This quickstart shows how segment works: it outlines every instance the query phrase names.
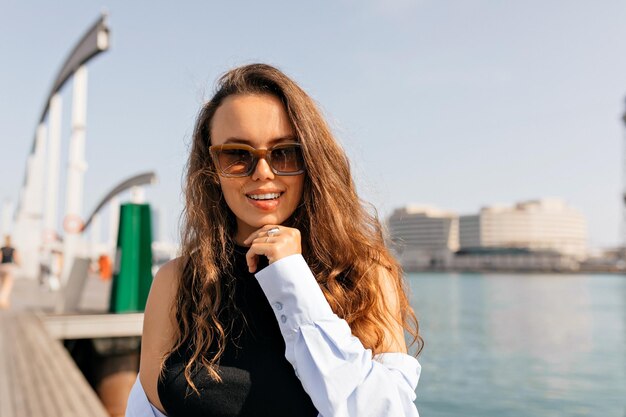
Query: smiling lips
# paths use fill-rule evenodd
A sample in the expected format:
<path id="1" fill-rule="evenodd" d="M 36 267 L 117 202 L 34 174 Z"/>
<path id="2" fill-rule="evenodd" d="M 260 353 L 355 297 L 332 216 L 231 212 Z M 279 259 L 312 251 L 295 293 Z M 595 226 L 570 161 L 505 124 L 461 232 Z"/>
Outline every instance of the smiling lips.
<path id="1" fill-rule="evenodd" d="M 266 193 L 264 194 L 247 194 L 247 198 L 248 197 L 255 200 L 271 200 L 276 199 L 280 197 L 282 193 Z"/>
<path id="2" fill-rule="evenodd" d="M 258 209 L 266 211 L 271 211 L 277 208 L 279 203 L 279 199 L 285 192 L 271 192 L 269 193 L 262 193 L 246 194 L 247 200 L 251 205 Z"/>

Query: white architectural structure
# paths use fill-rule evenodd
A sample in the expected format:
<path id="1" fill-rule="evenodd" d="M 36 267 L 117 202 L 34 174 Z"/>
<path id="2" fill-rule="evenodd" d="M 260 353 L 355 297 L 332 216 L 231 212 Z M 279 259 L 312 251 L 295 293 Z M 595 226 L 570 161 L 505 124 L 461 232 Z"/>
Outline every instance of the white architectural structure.
<path id="1" fill-rule="evenodd" d="M 459 225 L 461 249 L 465 251 L 476 249 L 499 248 L 513 248 L 522 249 L 538 252 L 553 252 L 580 260 L 586 258 L 587 246 L 587 235 L 586 222 L 582 214 L 559 199 L 542 199 L 522 202 L 510 207 L 483 207 L 478 214 L 461 216 Z"/>
<path id="2" fill-rule="evenodd" d="M 401 263 L 406 270 L 448 266 L 452 260 L 452 255 L 459 247 L 458 215 L 454 213 L 427 206 L 410 205 L 395 210 L 388 220 L 388 226 L 393 248 L 397 254 Z"/>
<path id="3" fill-rule="evenodd" d="M 41 264 L 46 262 L 52 249 L 63 240 L 64 264 L 63 278 L 67 278 L 72 267 L 74 259 L 84 246 L 81 235 L 83 184 L 83 178 L 86 167 L 84 156 L 87 91 L 87 75 L 86 64 L 95 57 L 109 48 L 109 30 L 104 13 L 80 39 L 58 72 L 44 105 L 36 130 L 32 148 L 27 160 L 25 176 L 20 193 L 20 199 L 14 215 L 15 219 L 13 227 L 14 241 L 21 254 L 23 266 L 20 270 L 22 276 L 33 278 L 39 274 Z M 70 142 L 67 175 L 65 215 L 63 220 L 64 234 L 59 229 L 59 187 L 61 172 L 62 111 L 61 90 L 71 78 L 73 82 L 72 121 L 72 136 Z"/>

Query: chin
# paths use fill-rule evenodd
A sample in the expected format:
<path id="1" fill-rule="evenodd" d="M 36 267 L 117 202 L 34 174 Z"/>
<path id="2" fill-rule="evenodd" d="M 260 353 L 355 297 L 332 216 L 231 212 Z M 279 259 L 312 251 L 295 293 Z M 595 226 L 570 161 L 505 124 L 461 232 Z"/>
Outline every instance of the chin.
<path id="1" fill-rule="evenodd" d="M 276 225 L 282 225 L 282 223 L 286 220 L 281 217 L 277 216 L 267 216 L 260 219 L 258 219 L 252 223 L 256 228 L 260 228 L 264 226 L 269 224 Z"/>

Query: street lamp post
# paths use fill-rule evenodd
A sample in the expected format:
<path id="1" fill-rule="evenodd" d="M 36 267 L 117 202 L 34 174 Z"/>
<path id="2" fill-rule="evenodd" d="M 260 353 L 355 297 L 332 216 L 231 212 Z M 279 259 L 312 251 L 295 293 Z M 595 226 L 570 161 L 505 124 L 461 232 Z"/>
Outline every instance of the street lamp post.
<path id="1" fill-rule="evenodd" d="M 621 238 L 622 246 L 622 257 L 626 259 L 626 132 L 625 130 L 624 139 L 623 158 L 622 163 L 623 177 L 622 182 L 623 180 L 622 203 L 622 234 Z M 622 120 L 626 127 L 626 110 L 622 116 Z"/>

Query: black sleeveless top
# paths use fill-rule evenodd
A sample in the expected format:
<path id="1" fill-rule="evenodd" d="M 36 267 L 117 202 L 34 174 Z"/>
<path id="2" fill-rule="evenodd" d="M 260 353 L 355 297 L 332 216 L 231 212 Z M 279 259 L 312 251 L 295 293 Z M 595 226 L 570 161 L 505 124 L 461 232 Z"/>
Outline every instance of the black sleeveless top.
<path id="1" fill-rule="evenodd" d="M 158 382 L 158 392 L 160 400 L 168 416 L 203 417 L 259 416 L 278 417 L 310 416 L 315 417 L 318 413 L 297 377 L 292 366 L 285 358 L 285 344 L 271 307 L 253 274 L 248 272 L 245 258 L 246 248 L 236 247 L 235 252 L 233 278 L 223 277 L 223 289 L 233 292 L 233 299 L 238 311 L 223 312 L 219 316 L 223 324 L 227 318 L 232 324 L 232 329 L 229 333 L 225 350 L 219 361 L 219 373 L 223 381 L 219 383 L 212 380 L 204 368 L 192 373 L 192 379 L 199 392 L 199 396 L 189 387 L 184 375 L 184 367 L 191 353 L 188 345 L 184 345 L 166 360 L 162 376 Z M 257 270 L 267 266 L 267 259 L 262 256 Z M 208 350 L 213 352 L 217 349 L 213 346 Z"/>
<path id="2" fill-rule="evenodd" d="M 1 254 L 1 261 L 0 263 L 4 264 L 5 263 L 13 263 L 13 257 L 15 249 L 11 247 L 5 247 L 7 246 L 0 248 Z"/>

